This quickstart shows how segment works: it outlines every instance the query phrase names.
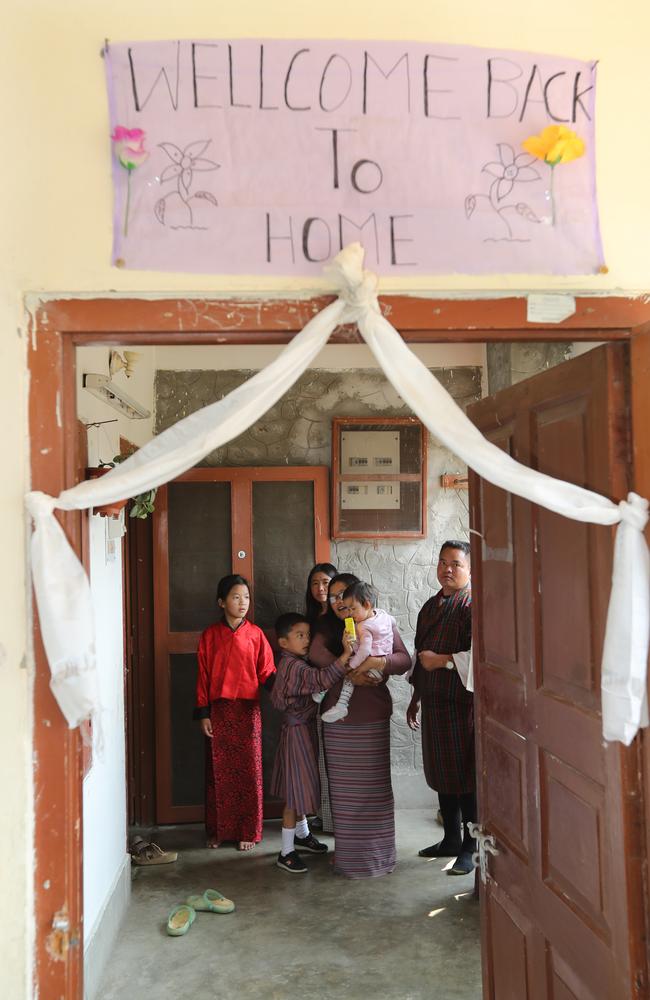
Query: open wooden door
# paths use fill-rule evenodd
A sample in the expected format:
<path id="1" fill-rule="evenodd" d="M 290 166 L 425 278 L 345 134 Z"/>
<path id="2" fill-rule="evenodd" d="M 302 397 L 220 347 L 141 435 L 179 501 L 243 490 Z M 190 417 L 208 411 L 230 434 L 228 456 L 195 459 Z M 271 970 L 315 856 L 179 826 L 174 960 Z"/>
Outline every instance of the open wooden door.
<path id="1" fill-rule="evenodd" d="M 481 892 L 484 996 L 493 1000 L 623 1000 L 648 996 L 644 947 L 642 802 L 638 748 L 602 743 L 600 700 L 600 662 L 612 566 L 613 530 L 565 519 L 504 492 L 471 475 L 470 496 L 473 538 L 473 589 L 475 597 L 475 655 L 480 824 L 495 838 L 498 855 L 488 857 L 488 875 Z M 630 471 L 627 347 L 609 344 L 471 406 L 470 417 L 488 438 L 523 463 L 619 500 L 627 494 Z"/>

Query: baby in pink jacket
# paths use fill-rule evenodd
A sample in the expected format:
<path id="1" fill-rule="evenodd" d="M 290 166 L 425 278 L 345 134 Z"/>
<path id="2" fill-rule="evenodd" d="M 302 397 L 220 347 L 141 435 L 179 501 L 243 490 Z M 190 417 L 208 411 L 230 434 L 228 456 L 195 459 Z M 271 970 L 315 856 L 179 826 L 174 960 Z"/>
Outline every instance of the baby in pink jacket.
<path id="1" fill-rule="evenodd" d="M 361 581 L 349 586 L 342 595 L 348 606 L 350 616 L 355 622 L 357 638 L 354 652 L 349 662 L 349 668 L 354 669 L 360 665 L 370 656 L 389 656 L 393 651 L 393 628 L 396 621 L 388 613 L 376 607 L 377 595 L 373 587 L 368 583 Z M 321 715 L 324 722 L 335 722 L 347 717 L 350 698 L 354 690 L 354 686 L 350 680 L 344 680 L 338 703 Z M 378 680 L 383 678 L 382 670 L 372 669 L 367 673 Z"/>

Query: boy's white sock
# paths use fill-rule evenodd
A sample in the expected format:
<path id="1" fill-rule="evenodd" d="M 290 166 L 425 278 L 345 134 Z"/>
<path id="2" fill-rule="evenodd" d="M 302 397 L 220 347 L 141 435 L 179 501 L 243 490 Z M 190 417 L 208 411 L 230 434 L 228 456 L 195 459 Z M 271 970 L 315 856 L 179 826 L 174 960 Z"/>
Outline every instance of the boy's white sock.
<path id="1" fill-rule="evenodd" d="M 302 839 L 308 837 L 310 832 L 306 816 L 297 821 L 295 832 L 298 837 Z"/>
<path id="2" fill-rule="evenodd" d="M 294 840 L 296 832 L 295 828 L 290 829 L 282 827 L 281 832 L 282 840 L 281 855 L 285 856 L 293 852 L 294 848 Z"/>
<path id="3" fill-rule="evenodd" d="M 322 691 L 320 692 L 316 692 L 311 695 L 313 701 L 319 704 L 322 702 L 326 695 L 326 691 Z"/>

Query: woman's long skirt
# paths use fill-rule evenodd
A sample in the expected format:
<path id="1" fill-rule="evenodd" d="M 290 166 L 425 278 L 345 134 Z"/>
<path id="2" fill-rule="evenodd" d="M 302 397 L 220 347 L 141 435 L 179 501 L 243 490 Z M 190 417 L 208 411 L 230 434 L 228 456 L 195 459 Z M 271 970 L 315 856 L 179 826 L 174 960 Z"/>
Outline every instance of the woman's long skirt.
<path id="1" fill-rule="evenodd" d="M 206 829 L 208 836 L 219 842 L 230 841 L 259 842 L 262 838 L 263 803 L 262 744 L 261 714 L 259 703 L 251 700 L 233 700 L 219 699 L 211 704 L 211 718 L 213 733 L 210 744 L 206 770 Z"/>
<path id="2" fill-rule="evenodd" d="M 283 723 L 281 730 L 275 757 L 270 789 L 271 794 L 280 798 L 287 808 L 294 809 L 299 815 L 315 813 L 320 806 L 320 783 L 318 769 L 318 749 L 315 718 L 300 725 Z"/>
<path id="3" fill-rule="evenodd" d="M 354 726 L 343 723 L 324 724 L 323 729 L 335 839 L 335 872 L 350 878 L 363 878 L 383 875 L 392 872 L 396 863 L 394 807 L 390 767 L 390 724 L 388 719 L 380 722 Z"/>
<path id="4" fill-rule="evenodd" d="M 323 832 L 329 833 L 333 833 L 334 829 L 330 800 L 329 789 L 329 781 L 326 764 L 324 746 L 323 730 L 327 724 L 323 723 L 319 714 L 317 720 L 318 746 L 318 766 L 321 790 L 320 805 L 317 814 L 321 820 L 322 828 Z"/>

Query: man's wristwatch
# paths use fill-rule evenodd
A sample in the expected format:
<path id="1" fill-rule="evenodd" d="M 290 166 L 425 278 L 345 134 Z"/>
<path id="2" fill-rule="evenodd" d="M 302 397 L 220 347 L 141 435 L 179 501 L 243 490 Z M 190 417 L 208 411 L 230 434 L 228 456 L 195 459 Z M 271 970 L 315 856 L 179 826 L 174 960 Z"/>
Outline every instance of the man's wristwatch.
<path id="1" fill-rule="evenodd" d="M 449 670 L 453 670 L 455 667 L 453 660 L 446 661 L 445 668 Z"/>

